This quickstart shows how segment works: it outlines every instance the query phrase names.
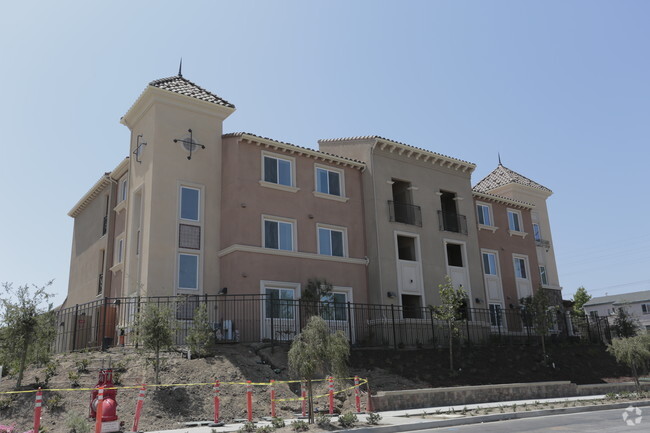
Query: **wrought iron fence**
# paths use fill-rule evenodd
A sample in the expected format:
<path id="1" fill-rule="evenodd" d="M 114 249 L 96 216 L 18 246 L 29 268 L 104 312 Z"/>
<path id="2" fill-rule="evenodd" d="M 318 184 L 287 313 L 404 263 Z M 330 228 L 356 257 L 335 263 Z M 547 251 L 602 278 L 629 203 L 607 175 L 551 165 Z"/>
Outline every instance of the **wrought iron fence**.
<path id="1" fill-rule="evenodd" d="M 211 295 L 195 296 L 106 298 L 57 311 L 57 335 L 53 345 L 56 352 L 106 348 L 120 345 L 138 347 L 137 317 L 151 306 L 168 309 L 176 345 L 183 346 L 193 325 L 197 307 L 205 306 L 210 327 L 217 343 L 256 342 L 290 342 L 306 325 L 310 317 L 317 315 L 325 319 L 331 330 L 343 332 L 354 347 L 444 347 L 449 344 L 450 330 L 447 323 L 434 318 L 430 309 L 392 305 L 304 301 L 279 299 L 266 295 Z M 512 344 L 536 344 L 539 340 L 531 314 L 520 309 L 496 310 L 472 308 L 459 311 L 458 322 L 460 332 L 451 335 L 463 345 Z M 578 338 L 594 342 L 607 342 L 612 339 L 607 321 L 558 313 L 546 334 L 551 339 Z"/>

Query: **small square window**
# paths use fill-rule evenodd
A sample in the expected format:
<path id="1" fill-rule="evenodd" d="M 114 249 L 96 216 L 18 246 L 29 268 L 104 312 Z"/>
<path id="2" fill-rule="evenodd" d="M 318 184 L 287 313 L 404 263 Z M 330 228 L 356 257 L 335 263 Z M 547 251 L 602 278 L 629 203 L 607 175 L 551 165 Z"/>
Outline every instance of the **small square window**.
<path id="1" fill-rule="evenodd" d="M 264 247 L 267 248 L 291 251 L 294 251 L 293 234 L 293 223 L 291 222 L 268 219 L 264 219 Z"/>
<path id="2" fill-rule="evenodd" d="M 287 186 L 293 186 L 293 172 L 292 162 L 291 160 L 265 155 L 263 159 L 263 177 L 266 182 Z"/>
<path id="3" fill-rule="evenodd" d="M 319 254 L 332 256 L 345 257 L 344 232 L 345 231 L 322 227 L 318 227 L 318 238 Z"/>
<path id="4" fill-rule="evenodd" d="M 180 204 L 180 218 L 186 220 L 199 221 L 200 207 L 200 190 L 195 188 L 185 187 L 181 187 L 180 191 L 181 195 Z"/>
<path id="5" fill-rule="evenodd" d="M 337 171 L 329 170 L 324 168 L 316 167 L 316 188 L 317 192 L 338 196 L 342 196 L 341 179 L 341 174 Z"/>
<path id="6" fill-rule="evenodd" d="M 179 254 L 179 261 L 178 284 L 179 289 L 185 289 L 198 290 L 198 255 L 184 254 Z"/>

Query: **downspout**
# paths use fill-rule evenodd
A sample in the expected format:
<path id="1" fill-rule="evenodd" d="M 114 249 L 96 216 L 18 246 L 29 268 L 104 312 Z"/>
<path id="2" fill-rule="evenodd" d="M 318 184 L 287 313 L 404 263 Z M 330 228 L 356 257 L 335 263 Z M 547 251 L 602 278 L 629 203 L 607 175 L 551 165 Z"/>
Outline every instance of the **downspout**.
<path id="1" fill-rule="evenodd" d="M 378 221 L 378 208 L 376 200 L 377 193 L 376 192 L 376 184 L 374 174 L 374 151 L 378 142 L 376 138 L 370 149 L 370 156 L 369 160 L 371 167 L 373 204 L 374 216 L 375 227 L 374 232 L 376 240 L 377 252 L 378 257 L 377 258 L 378 268 L 377 270 L 378 274 L 379 298 L 379 304 L 383 304 L 383 288 L 382 279 L 381 260 L 379 256 L 381 253 L 381 249 L 379 246 Z"/>

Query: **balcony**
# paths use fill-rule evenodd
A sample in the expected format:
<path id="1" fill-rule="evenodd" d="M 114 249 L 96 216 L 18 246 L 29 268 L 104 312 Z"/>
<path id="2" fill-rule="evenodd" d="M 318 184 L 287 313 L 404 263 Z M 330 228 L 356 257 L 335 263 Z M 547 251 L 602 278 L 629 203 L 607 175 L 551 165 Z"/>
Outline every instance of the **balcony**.
<path id="1" fill-rule="evenodd" d="M 421 210 L 420 206 L 404 203 L 395 202 L 388 200 L 389 210 L 389 221 L 394 222 L 398 222 L 406 224 L 422 227 Z"/>
<path id="2" fill-rule="evenodd" d="M 466 235 L 468 234 L 467 229 L 467 221 L 466 216 L 455 213 L 445 212 L 438 210 L 439 223 L 439 227 L 441 231 L 446 231 L 458 233 Z"/>
<path id="3" fill-rule="evenodd" d="M 542 239 L 536 239 L 536 244 L 537 246 L 545 248 L 546 250 L 550 249 L 550 241 Z"/>

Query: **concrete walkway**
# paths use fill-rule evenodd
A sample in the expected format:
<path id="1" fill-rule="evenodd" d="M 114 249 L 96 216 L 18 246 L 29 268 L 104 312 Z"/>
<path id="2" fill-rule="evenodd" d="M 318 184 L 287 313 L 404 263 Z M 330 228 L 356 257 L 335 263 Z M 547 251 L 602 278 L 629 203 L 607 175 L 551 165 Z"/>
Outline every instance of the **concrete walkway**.
<path id="1" fill-rule="evenodd" d="M 517 405 L 518 407 L 543 403 L 555 403 L 559 404 L 577 401 L 592 401 L 605 399 L 605 395 L 511 401 L 436 407 L 380 412 L 382 418 L 378 426 L 369 426 L 366 422 L 366 414 L 357 414 L 359 421 L 354 429 L 355 433 L 386 433 L 445 427 L 452 426 L 533 417 L 611 409 L 624 409 L 631 405 L 636 407 L 650 406 L 650 401 L 628 402 L 615 402 L 583 406 L 537 410 L 470 416 L 452 413 L 465 410 L 495 408 Z M 183 427 L 170 430 L 158 431 L 147 433 L 188 433 L 237 432 L 242 425 L 240 422 L 219 427 Z M 269 421 L 258 421 L 255 426 L 271 425 Z M 332 425 L 338 425 L 338 417 L 332 417 Z M 286 426 L 290 425 L 295 419 L 285 419 Z"/>

